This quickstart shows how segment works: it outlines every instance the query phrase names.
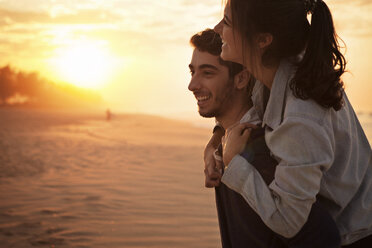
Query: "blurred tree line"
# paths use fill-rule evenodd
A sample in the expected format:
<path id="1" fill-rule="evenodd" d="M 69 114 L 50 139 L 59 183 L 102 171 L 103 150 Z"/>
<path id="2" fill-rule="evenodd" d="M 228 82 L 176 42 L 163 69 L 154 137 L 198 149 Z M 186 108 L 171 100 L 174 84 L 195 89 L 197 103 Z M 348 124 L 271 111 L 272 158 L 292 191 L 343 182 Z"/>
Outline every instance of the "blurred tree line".
<path id="1" fill-rule="evenodd" d="M 91 105 L 96 105 L 103 102 L 98 93 L 88 90 L 79 88 L 70 84 L 57 84 L 42 78 L 36 72 L 28 73 L 20 71 L 17 72 L 8 65 L 0 68 L 0 106 L 16 106 L 39 107 L 47 108 L 50 107 L 54 108 L 57 107 L 87 107 Z"/>

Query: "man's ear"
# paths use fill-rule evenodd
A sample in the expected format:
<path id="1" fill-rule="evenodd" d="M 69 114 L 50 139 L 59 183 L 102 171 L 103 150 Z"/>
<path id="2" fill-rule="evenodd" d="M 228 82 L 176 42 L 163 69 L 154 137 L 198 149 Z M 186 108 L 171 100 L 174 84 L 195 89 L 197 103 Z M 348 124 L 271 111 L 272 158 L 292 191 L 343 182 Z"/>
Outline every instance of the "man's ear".
<path id="1" fill-rule="evenodd" d="M 257 35 L 257 42 L 258 46 L 260 49 L 264 49 L 268 47 L 271 43 L 272 45 L 273 39 L 273 35 L 269 33 L 261 33 Z"/>
<path id="2" fill-rule="evenodd" d="M 251 78 L 251 74 L 246 70 L 243 70 L 235 75 L 234 80 L 234 85 L 236 89 L 240 90 L 244 89 L 249 86 L 248 85 Z"/>

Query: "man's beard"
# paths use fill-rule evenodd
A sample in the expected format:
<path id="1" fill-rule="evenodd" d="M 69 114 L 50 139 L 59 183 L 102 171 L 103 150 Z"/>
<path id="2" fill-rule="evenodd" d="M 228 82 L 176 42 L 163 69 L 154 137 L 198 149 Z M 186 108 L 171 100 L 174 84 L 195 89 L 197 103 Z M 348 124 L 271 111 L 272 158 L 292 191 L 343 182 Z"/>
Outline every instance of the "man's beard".
<path id="1" fill-rule="evenodd" d="M 229 87 L 225 92 L 224 98 L 220 98 L 215 101 L 218 102 L 218 106 L 212 109 L 207 112 L 200 112 L 200 108 L 199 111 L 199 115 L 205 118 L 210 118 L 215 117 L 217 118 L 223 115 L 224 115 L 225 111 L 228 111 L 228 107 L 232 97 L 234 88 L 232 86 L 231 88 Z"/>
<path id="2" fill-rule="evenodd" d="M 199 115 L 205 118 L 211 118 L 216 116 L 216 112 L 218 111 L 210 111 L 206 113 L 201 113 L 199 109 Z"/>
<path id="3" fill-rule="evenodd" d="M 229 81 L 226 88 L 220 91 L 219 96 L 214 95 L 212 98 L 214 98 L 214 104 L 217 104 L 212 109 L 207 112 L 201 112 L 199 107 L 199 115 L 205 118 L 219 117 L 224 114 L 224 111 L 226 111 L 226 107 L 228 107 L 230 101 L 231 101 L 234 94 L 234 83 L 233 79 L 229 79 Z M 222 91 L 223 93 L 220 92 Z"/>

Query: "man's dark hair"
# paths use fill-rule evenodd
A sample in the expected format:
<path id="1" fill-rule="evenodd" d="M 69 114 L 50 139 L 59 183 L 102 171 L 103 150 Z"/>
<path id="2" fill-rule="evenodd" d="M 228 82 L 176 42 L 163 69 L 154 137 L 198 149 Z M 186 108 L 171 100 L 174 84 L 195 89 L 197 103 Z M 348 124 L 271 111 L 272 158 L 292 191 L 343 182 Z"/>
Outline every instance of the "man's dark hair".
<path id="1" fill-rule="evenodd" d="M 190 42 L 192 46 L 199 50 L 203 52 L 207 52 L 213 55 L 217 56 L 221 56 L 220 55 L 222 50 L 222 40 L 220 36 L 214 30 L 210 29 L 207 29 L 203 31 L 196 34 L 191 37 Z M 232 62 L 222 60 L 221 57 L 219 57 L 219 61 L 221 65 L 228 67 L 229 73 L 229 77 L 232 78 L 237 74 L 243 70 L 243 66 L 240 64 Z"/>

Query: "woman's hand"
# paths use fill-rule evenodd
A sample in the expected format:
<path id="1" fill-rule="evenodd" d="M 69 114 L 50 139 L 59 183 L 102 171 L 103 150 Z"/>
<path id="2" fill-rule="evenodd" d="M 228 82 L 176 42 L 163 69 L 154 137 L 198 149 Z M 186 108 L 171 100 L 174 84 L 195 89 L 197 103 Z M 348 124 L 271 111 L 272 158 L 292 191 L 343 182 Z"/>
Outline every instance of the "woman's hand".
<path id="1" fill-rule="evenodd" d="M 251 130 L 257 128 L 257 126 L 253 124 L 247 123 L 243 123 L 239 124 L 239 123 L 227 129 L 225 135 L 222 139 L 223 155 L 223 161 L 225 166 L 226 166 L 230 163 L 234 156 L 243 152 L 244 148 L 250 137 Z"/>

